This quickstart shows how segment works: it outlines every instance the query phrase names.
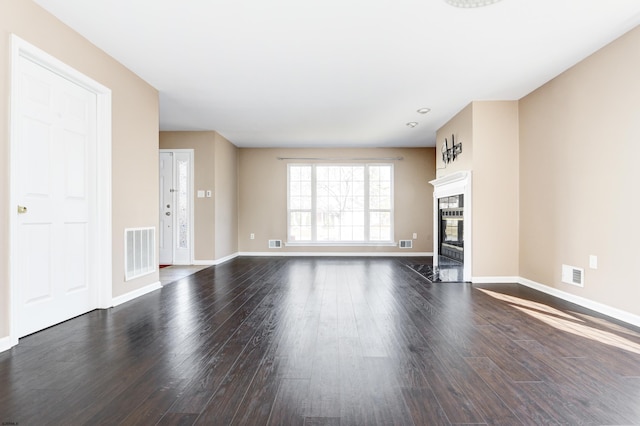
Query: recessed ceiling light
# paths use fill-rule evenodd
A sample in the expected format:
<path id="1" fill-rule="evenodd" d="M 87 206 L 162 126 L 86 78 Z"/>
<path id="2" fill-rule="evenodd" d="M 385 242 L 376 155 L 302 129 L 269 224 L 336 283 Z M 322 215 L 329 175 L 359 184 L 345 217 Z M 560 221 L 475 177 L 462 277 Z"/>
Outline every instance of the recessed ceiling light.
<path id="1" fill-rule="evenodd" d="M 430 108 L 429 108 L 423 107 L 425 108 L 421 108 L 416 111 L 421 114 L 425 114 L 431 111 Z"/>
<path id="2" fill-rule="evenodd" d="M 462 8 L 474 8 L 487 6 L 495 3 L 501 0 L 443 0 L 447 3 L 452 6 Z"/>
<path id="3" fill-rule="evenodd" d="M 405 124 L 408 125 L 406 126 L 413 128 L 417 126 L 419 124 L 416 122 L 409 122 Z"/>

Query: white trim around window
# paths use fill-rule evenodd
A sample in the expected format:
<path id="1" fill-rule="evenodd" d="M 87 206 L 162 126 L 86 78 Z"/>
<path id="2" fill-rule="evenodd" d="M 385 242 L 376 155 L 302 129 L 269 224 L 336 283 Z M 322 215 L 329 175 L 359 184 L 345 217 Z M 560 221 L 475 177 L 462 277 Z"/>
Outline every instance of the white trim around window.
<path id="1" fill-rule="evenodd" d="M 287 246 L 395 246 L 394 234 L 394 168 L 392 163 L 302 163 L 288 164 L 287 175 Z"/>

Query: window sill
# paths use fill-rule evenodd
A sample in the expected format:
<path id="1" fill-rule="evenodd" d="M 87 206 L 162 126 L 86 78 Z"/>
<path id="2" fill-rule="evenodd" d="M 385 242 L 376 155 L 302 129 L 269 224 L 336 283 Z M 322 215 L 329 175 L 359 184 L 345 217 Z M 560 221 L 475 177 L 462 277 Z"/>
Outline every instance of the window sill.
<path id="1" fill-rule="evenodd" d="M 393 247 L 397 247 L 398 243 L 390 241 L 388 242 L 321 242 L 299 241 L 294 242 L 285 242 L 284 245 L 290 247 Z"/>

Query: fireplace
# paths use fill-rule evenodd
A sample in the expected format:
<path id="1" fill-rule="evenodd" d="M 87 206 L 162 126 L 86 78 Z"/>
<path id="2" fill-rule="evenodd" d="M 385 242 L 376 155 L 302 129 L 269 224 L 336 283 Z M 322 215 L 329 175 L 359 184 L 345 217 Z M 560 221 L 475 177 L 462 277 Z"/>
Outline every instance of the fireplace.
<path id="1" fill-rule="evenodd" d="M 472 282 L 473 246 L 472 219 L 472 173 L 468 171 L 458 171 L 438 178 L 429 182 L 434 186 L 433 201 L 433 267 L 439 270 L 452 268 L 458 270 L 462 269 L 462 278 L 457 281 Z"/>
<path id="2" fill-rule="evenodd" d="M 464 195 L 460 194 L 438 199 L 438 206 L 439 228 L 438 254 L 452 260 L 462 263 L 464 260 Z"/>

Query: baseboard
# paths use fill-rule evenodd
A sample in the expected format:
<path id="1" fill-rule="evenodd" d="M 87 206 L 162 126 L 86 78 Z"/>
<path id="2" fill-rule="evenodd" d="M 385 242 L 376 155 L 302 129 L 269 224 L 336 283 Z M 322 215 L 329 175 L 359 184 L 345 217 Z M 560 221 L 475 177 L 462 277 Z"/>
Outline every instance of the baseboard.
<path id="1" fill-rule="evenodd" d="M 0 338 L 0 352 L 3 352 L 10 349 L 15 345 L 12 341 L 11 336 L 5 336 L 7 337 Z"/>
<path id="2" fill-rule="evenodd" d="M 474 284 L 481 284 L 498 283 L 502 284 L 503 283 L 519 283 L 520 277 L 514 276 L 496 276 L 494 277 L 472 277 L 471 282 Z"/>
<path id="3" fill-rule="evenodd" d="M 275 251 L 271 252 L 241 252 L 237 254 L 240 256 L 256 256 L 279 257 L 358 257 L 424 257 L 433 256 L 433 253 L 427 252 L 347 252 L 301 252 L 279 251 Z"/>
<path id="4" fill-rule="evenodd" d="M 556 297 L 589 309 L 599 313 L 619 320 L 635 326 L 640 327 L 640 316 L 597 302 L 550 287 L 525 278 L 519 277 L 518 283 L 528 287 Z"/>
<path id="5" fill-rule="evenodd" d="M 231 260 L 241 255 L 237 252 L 233 254 L 216 260 L 194 260 L 191 265 L 208 266 L 213 266 L 221 264 Z"/>
<path id="6" fill-rule="evenodd" d="M 114 297 L 112 300 L 112 304 L 114 307 L 122 304 L 137 298 L 151 292 L 162 288 L 161 284 L 159 281 L 146 286 L 135 290 L 120 296 Z"/>
<path id="7" fill-rule="evenodd" d="M 212 266 L 216 264 L 216 261 L 214 260 L 196 260 L 192 261 L 191 265 L 202 266 Z M 175 265 L 178 266 L 190 266 L 188 265 Z"/>

